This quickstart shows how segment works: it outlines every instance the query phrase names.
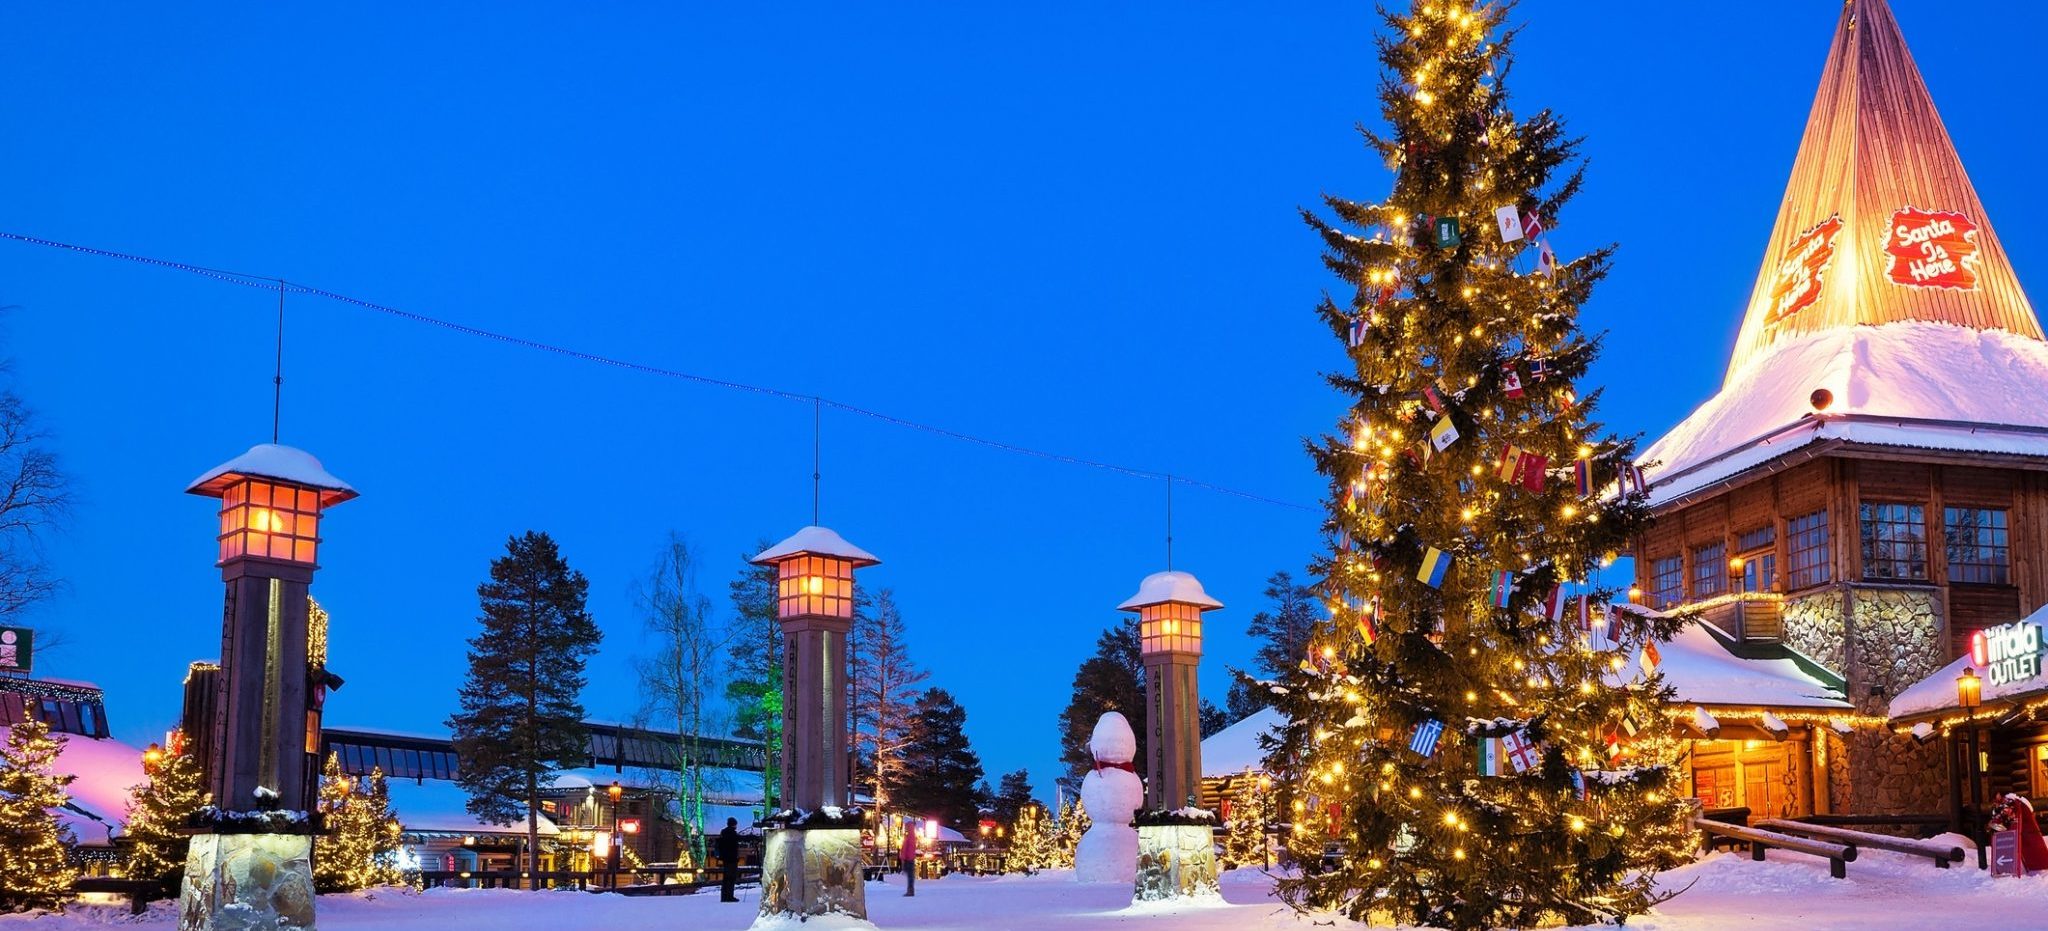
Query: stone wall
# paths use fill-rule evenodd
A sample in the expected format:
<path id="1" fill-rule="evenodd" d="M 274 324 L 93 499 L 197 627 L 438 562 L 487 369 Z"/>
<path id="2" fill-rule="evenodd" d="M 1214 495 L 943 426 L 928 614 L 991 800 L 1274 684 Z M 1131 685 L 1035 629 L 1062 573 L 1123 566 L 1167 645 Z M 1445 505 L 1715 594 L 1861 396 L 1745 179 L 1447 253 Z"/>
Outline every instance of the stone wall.
<path id="1" fill-rule="evenodd" d="M 1860 714 L 1885 715 L 1890 699 L 1945 665 L 1940 604 L 1936 591 L 1927 588 L 1851 586 L 1843 641 L 1847 655 L 1840 668 L 1847 678 L 1848 696 Z M 1837 812 L 1896 814 L 1945 811 L 1948 778 L 1940 742 L 1920 744 L 1885 729 L 1863 729 L 1847 735 L 1828 733 L 1829 784 L 1832 807 Z M 1818 634 L 1828 622 L 1825 609 L 1814 609 L 1811 629 Z M 1813 657 L 1826 664 L 1826 647 Z"/>
<path id="2" fill-rule="evenodd" d="M 1846 667 L 1846 624 L 1845 599 L 1842 590 L 1831 587 L 1814 594 L 1785 599 L 1782 611 L 1783 635 L 1788 646 L 1828 669 L 1840 672 Z"/>

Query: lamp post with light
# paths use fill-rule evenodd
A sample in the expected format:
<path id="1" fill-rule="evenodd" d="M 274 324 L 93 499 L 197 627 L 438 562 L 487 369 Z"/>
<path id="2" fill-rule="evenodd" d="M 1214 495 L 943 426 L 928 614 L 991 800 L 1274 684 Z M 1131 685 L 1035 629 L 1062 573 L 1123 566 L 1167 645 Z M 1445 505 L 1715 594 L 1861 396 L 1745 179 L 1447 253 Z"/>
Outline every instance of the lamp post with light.
<path id="1" fill-rule="evenodd" d="M 1198 579 L 1187 572 L 1169 570 L 1146 576 L 1137 593 L 1120 604 L 1118 609 L 1139 614 L 1140 653 L 1146 672 L 1147 769 L 1146 810 L 1139 815 L 1139 862 L 1135 899 L 1145 901 L 1215 891 L 1217 867 L 1210 835 L 1214 819 L 1183 812 L 1194 807 L 1200 788 L 1199 696 L 1195 677 L 1202 650 L 1202 614 L 1224 606 L 1206 593 Z"/>
<path id="2" fill-rule="evenodd" d="M 611 809 L 611 829 L 609 833 L 608 856 L 608 875 L 607 884 L 608 888 L 616 888 L 622 838 L 619 831 L 618 807 L 623 791 L 621 784 L 615 779 L 606 790 Z"/>
<path id="3" fill-rule="evenodd" d="M 181 907 L 189 931 L 207 931 L 228 908 L 265 927 L 311 928 L 314 911 L 310 862 L 320 707 L 324 687 L 339 682 L 314 664 L 308 588 L 317 567 L 321 522 L 327 509 L 358 495 L 304 450 L 264 443 L 194 479 L 187 493 L 218 499 L 217 564 L 226 587 L 219 671 L 213 689 L 214 727 L 204 766 L 213 803 L 222 814 L 192 837 Z M 229 877 L 230 865 L 253 858 L 279 863 L 275 879 L 260 890 L 243 888 Z"/>
<path id="4" fill-rule="evenodd" d="M 877 564 L 880 560 L 826 528 L 810 525 L 752 558 L 752 563 L 776 569 L 776 614 L 784 635 L 781 771 L 779 796 L 784 811 L 769 813 L 770 830 L 764 838 L 762 916 L 839 913 L 866 918 L 860 848 L 861 812 L 850 808 L 846 684 L 850 667 L 846 644 L 854 613 L 854 570 Z"/>
<path id="5" fill-rule="evenodd" d="M 1957 691 L 1958 707 L 1966 713 L 1966 760 L 1963 770 L 1969 781 L 1969 794 L 1971 802 L 1971 822 L 1968 826 L 1968 836 L 1977 841 L 1980 869 L 1988 868 L 1988 854 L 1984 836 L 1983 789 L 1980 770 L 1981 751 L 1979 733 L 1975 718 L 1976 709 L 1981 705 L 1982 679 L 1973 667 L 1966 666 L 1957 679 Z"/>
<path id="6" fill-rule="evenodd" d="M 1745 604 L 1746 589 L 1745 560 L 1740 555 L 1729 558 L 1728 563 L 1729 571 L 1734 580 L 1736 592 L 1735 602 L 1736 612 L 1736 626 L 1739 636 L 1747 640 L 1748 634 L 1746 629 Z"/>

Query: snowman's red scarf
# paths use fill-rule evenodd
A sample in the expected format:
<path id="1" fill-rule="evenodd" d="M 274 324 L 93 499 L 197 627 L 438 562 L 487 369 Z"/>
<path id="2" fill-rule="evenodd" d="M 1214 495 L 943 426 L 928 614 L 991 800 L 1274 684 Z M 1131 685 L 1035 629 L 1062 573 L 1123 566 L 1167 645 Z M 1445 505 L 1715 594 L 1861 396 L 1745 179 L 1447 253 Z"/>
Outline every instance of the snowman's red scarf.
<path id="1" fill-rule="evenodd" d="M 1097 772 L 1107 769 L 1120 769 L 1135 774 L 1135 770 L 1134 763 L 1129 761 L 1119 762 L 1112 762 L 1100 760 L 1094 761 L 1094 768 Z"/>

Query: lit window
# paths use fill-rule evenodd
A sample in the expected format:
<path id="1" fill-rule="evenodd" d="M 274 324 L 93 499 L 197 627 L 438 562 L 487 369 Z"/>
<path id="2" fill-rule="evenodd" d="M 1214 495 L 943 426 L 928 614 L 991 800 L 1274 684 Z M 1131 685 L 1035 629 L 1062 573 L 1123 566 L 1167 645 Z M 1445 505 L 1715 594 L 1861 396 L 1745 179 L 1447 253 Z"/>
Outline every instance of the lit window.
<path id="1" fill-rule="evenodd" d="M 1828 582 L 1831 578 L 1828 521 L 1828 511 L 1822 510 L 1787 521 L 1786 528 L 1788 565 L 1786 576 L 1788 588 L 1797 590 Z"/>
<path id="2" fill-rule="evenodd" d="M 1944 508 L 1944 541 L 1950 581 L 1963 583 L 2007 584 L 2009 560 L 2007 510 L 1992 508 Z"/>
<path id="3" fill-rule="evenodd" d="M 1862 502 L 1860 513 L 1864 578 L 1872 579 L 1926 580 L 1927 576 L 1927 547 L 1924 505 L 1890 502 Z"/>
<path id="4" fill-rule="evenodd" d="M 1651 587 L 1652 607 L 1661 610 L 1681 604 L 1684 600 L 1683 581 L 1683 562 L 1680 556 L 1675 555 L 1656 559 L 1652 562 Z"/>
<path id="5" fill-rule="evenodd" d="M 785 618 L 812 615 L 851 619 L 853 611 L 853 560 L 805 554 L 778 561 L 778 616 Z"/>
<path id="6" fill-rule="evenodd" d="M 1142 651 L 1148 654 L 1166 651 L 1199 653 L 1201 649 L 1201 610 L 1199 606 L 1180 602 L 1166 602 L 1140 607 L 1140 630 Z"/>
<path id="7" fill-rule="evenodd" d="M 1725 544 L 1718 542 L 1693 548 L 1690 576 L 1693 599 L 1703 599 L 1719 595 L 1726 591 L 1728 570 L 1725 559 Z"/>
<path id="8" fill-rule="evenodd" d="M 219 549 L 221 563 L 243 556 L 310 564 L 315 563 L 320 511 L 320 494 L 314 490 L 262 479 L 245 479 L 226 487 L 221 498 Z"/>

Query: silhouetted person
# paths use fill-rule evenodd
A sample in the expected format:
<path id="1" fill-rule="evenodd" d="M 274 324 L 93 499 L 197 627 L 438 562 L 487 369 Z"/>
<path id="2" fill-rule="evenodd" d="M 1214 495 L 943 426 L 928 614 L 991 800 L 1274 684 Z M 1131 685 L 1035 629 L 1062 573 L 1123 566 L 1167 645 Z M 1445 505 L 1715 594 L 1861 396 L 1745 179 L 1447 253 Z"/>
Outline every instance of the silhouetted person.
<path id="1" fill-rule="evenodd" d="M 899 853 L 906 877 L 906 889 L 905 896 L 914 896 L 918 851 L 917 829 L 906 821 L 904 837 Z"/>
<path id="2" fill-rule="evenodd" d="M 729 817 L 726 826 L 717 837 L 715 851 L 721 866 L 721 902 L 738 902 L 735 892 L 738 872 L 739 844 L 739 837 L 736 818 Z"/>

